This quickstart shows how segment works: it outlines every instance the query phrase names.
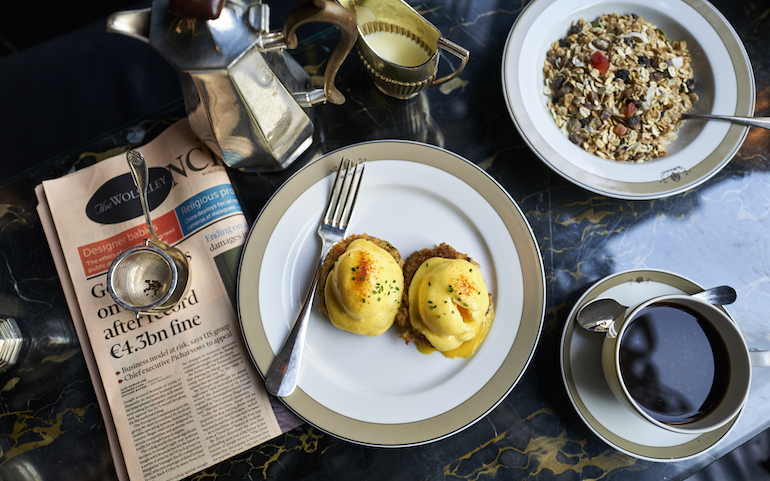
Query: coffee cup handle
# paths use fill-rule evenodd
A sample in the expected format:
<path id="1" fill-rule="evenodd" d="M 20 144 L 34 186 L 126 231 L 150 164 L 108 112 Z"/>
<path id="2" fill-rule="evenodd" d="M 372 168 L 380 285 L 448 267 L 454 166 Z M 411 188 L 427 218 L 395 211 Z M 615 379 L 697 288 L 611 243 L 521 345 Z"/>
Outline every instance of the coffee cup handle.
<path id="1" fill-rule="evenodd" d="M 752 367 L 770 367 L 770 351 L 750 350 L 749 353 L 750 361 Z"/>
<path id="2" fill-rule="evenodd" d="M 466 49 L 443 37 L 440 37 L 437 43 L 438 48 L 446 51 L 457 57 L 461 60 L 460 66 L 453 72 L 441 78 L 434 81 L 432 85 L 438 85 L 454 78 L 463 71 L 468 61 L 470 54 L 469 50 Z"/>

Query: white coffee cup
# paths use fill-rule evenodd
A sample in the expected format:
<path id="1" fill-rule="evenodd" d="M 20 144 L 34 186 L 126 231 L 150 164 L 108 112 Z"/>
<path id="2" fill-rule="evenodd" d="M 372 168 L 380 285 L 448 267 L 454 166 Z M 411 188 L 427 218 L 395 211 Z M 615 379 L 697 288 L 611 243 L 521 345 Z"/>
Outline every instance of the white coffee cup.
<path id="1" fill-rule="evenodd" d="M 742 409 L 747 401 L 751 379 L 752 357 L 737 326 L 723 309 L 688 295 L 666 295 L 653 298 L 628 308 L 623 318 L 615 321 L 614 328 L 609 330 L 604 340 L 602 350 L 602 365 L 605 377 L 611 390 L 618 400 L 637 416 L 661 428 L 674 432 L 686 434 L 704 433 L 717 429 L 731 421 Z M 717 400 L 712 407 L 686 421 L 680 419 L 673 421 L 660 413 L 643 407 L 631 393 L 629 387 L 633 385 L 629 375 L 624 378 L 624 369 L 630 373 L 631 365 L 621 366 L 621 348 L 630 327 L 644 315 L 649 315 L 652 309 L 660 312 L 661 306 L 683 310 L 713 328 L 712 335 L 719 358 L 714 359 L 715 370 L 724 369 L 722 379 L 727 378 L 724 382 L 715 382 L 718 391 Z M 680 367 L 687 362 L 685 358 L 689 346 L 694 343 L 695 336 L 691 336 L 693 341 L 681 342 L 681 349 L 669 349 L 664 354 L 675 360 L 665 365 L 663 371 L 669 366 L 680 366 L 679 378 L 688 375 L 687 368 Z M 669 388 L 678 389 L 680 385 L 668 386 L 662 382 L 650 384 L 656 387 L 659 393 Z M 675 342 L 673 331 L 670 339 L 657 338 L 658 343 Z M 653 328 L 644 332 L 654 343 L 655 337 Z M 759 356 L 754 365 L 766 365 Z M 642 324 L 637 324 L 637 333 L 642 328 Z M 725 345 L 722 351 L 719 339 Z M 632 335 L 626 342 L 632 342 Z M 700 332 L 699 337 L 707 338 Z M 681 364 L 674 364 L 678 359 Z M 683 322 L 677 327 L 687 324 Z M 689 381 L 690 377 L 682 380 Z"/>

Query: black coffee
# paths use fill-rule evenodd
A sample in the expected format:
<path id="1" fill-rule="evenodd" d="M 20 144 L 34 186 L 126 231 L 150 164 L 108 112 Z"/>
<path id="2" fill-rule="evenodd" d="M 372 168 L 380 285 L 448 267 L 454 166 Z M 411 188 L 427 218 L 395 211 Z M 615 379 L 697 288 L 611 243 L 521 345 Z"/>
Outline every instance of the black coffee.
<path id="1" fill-rule="evenodd" d="M 715 328 L 698 314 L 682 306 L 670 303 L 660 303 L 645 307 L 626 329 L 620 343 L 620 365 L 624 383 L 633 399 L 654 419 L 667 424 L 683 424 L 696 420 L 716 407 L 723 397 L 729 378 L 729 361 L 725 345 Z"/>

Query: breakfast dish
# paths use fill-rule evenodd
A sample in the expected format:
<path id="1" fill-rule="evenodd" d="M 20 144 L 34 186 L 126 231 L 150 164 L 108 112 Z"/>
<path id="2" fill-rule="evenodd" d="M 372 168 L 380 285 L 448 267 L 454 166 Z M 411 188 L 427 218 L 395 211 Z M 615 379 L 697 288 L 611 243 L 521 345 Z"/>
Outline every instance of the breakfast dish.
<path id="1" fill-rule="evenodd" d="M 449 358 L 460 357 L 468 358 L 474 354 L 483 341 L 491 325 L 494 314 L 491 299 L 480 266 L 466 254 L 458 252 L 445 242 L 434 248 L 417 251 L 408 257 L 404 265 L 405 287 L 402 304 L 397 315 L 397 322 L 405 330 L 400 336 L 408 342 L 413 341 L 423 353 L 428 353 L 437 350 Z"/>
<path id="2" fill-rule="evenodd" d="M 259 372 L 266 372 L 289 332 L 314 273 L 321 244 L 315 232 L 333 181 L 333 171 L 342 157 L 365 160 L 367 167 L 350 227 L 351 232 L 375 234 L 408 254 L 448 239 L 482 266 L 485 282 L 495 301 L 496 317 L 506 322 L 493 322 L 485 341 L 472 357 L 451 359 L 438 355 L 424 355 L 401 339 L 396 326 L 375 337 L 357 335 L 337 328 L 314 307 L 309 322 L 303 363 L 295 393 L 281 399 L 288 407 L 317 428 L 353 443 L 384 447 L 419 445 L 441 439 L 472 425 L 502 401 L 515 386 L 531 360 L 542 328 L 545 310 L 545 278 L 537 242 L 524 215 L 504 189 L 476 165 L 446 150 L 414 142 L 400 141 L 364 142 L 330 153 L 301 168 L 274 194 L 254 223 L 243 251 L 238 278 L 238 314 L 246 346 Z M 443 219 L 427 228 L 425 219 Z"/>
<path id="3" fill-rule="evenodd" d="M 685 41 L 670 41 L 665 32 L 635 13 L 623 15 L 605 14 L 590 22 L 580 19 L 572 24 L 566 36 L 553 43 L 547 53 L 543 70 L 545 81 L 545 94 L 552 96 L 547 106 L 556 124 L 571 142 L 600 157 L 616 161 L 641 162 L 666 155 L 666 146 L 678 131 L 681 113 L 690 110 L 697 98 L 690 57 Z"/>
<path id="4" fill-rule="evenodd" d="M 702 287 L 687 279 L 670 272 L 652 269 L 635 269 L 610 275 L 591 286 L 575 304 L 566 320 L 561 338 L 560 355 L 561 375 L 570 401 L 577 413 L 589 429 L 601 439 L 615 449 L 634 457 L 657 462 L 670 462 L 681 461 L 700 455 L 724 439 L 739 417 L 740 413 L 724 426 L 704 434 L 681 434 L 664 429 L 642 420 L 616 399 L 602 373 L 601 353 L 604 335 L 579 328 L 575 320 L 576 313 L 587 303 L 597 298 L 612 298 L 625 305 L 632 305 L 654 296 L 670 294 L 691 294 L 701 291 Z"/>
<path id="5" fill-rule="evenodd" d="M 400 305 L 404 284 L 401 256 L 397 249 L 388 242 L 363 234 L 350 236 L 331 247 L 321 267 L 318 290 L 321 311 L 332 323 L 335 327 L 357 334 L 369 336 L 378 336 L 388 330 L 393 324 Z"/>
<path id="6" fill-rule="evenodd" d="M 665 146 L 666 155 L 641 162 L 608 161 L 570 141 L 554 120 L 547 103 L 553 102 L 553 90 L 544 84 L 543 67 L 550 49 L 568 34 L 571 27 L 581 19 L 590 22 L 612 12 L 622 16 L 636 14 L 680 43 L 684 41 L 690 56 L 690 67 L 697 82 L 697 99 L 691 112 L 743 116 L 753 116 L 755 96 L 754 76 L 747 53 L 737 34 L 718 10 L 705 0 L 629 0 L 622 3 L 599 1 L 588 4 L 581 0 L 532 0 L 516 19 L 507 39 L 502 62 L 502 83 L 507 106 L 515 127 L 536 155 L 553 171 L 567 180 L 592 192 L 611 197 L 634 200 L 655 199 L 678 194 L 704 183 L 718 173 L 739 150 L 748 132 L 748 127 L 722 122 L 691 120 L 681 121 L 676 137 Z"/>

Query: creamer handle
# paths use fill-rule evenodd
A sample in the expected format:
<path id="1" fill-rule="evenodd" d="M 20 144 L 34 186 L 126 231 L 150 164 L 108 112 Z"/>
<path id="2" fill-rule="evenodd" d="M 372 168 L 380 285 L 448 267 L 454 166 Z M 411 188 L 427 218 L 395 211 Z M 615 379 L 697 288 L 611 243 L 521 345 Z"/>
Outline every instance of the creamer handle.
<path id="1" fill-rule="evenodd" d="M 334 104 L 341 104 L 345 102 L 345 97 L 334 85 L 336 75 L 344 60 L 356 42 L 358 34 L 355 16 L 352 12 L 336 2 L 329 0 L 310 0 L 298 6 L 288 15 L 283 31 L 285 42 L 288 48 L 296 48 L 298 44 L 296 29 L 303 24 L 311 22 L 324 22 L 333 24 L 340 29 L 341 38 L 328 60 L 324 75 L 324 92 L 327 100 Z"/>
<path id="2" fill-rule="evenodd" d="M 432 85 L 438 85 L 454 78 L 463 71 L 468 61 L 470 54 L 469 50 L 466 49 L 455 43 L 450 41 L 444 37 L 440 37 L 437 45 L 439 49 L 444 50 L 459 58 L 461 62 L 458 68 L 453 72 L 441 78 L 434 81 Z"/>

